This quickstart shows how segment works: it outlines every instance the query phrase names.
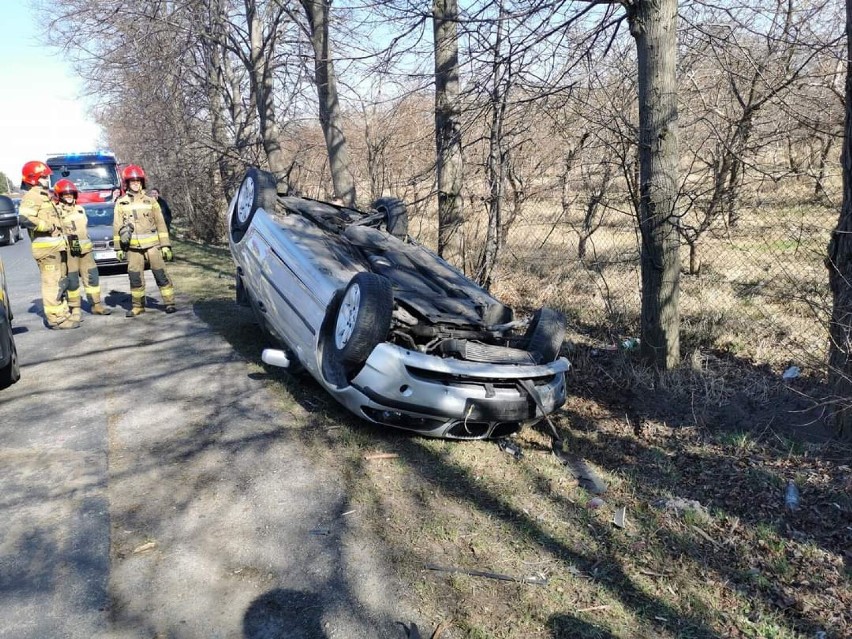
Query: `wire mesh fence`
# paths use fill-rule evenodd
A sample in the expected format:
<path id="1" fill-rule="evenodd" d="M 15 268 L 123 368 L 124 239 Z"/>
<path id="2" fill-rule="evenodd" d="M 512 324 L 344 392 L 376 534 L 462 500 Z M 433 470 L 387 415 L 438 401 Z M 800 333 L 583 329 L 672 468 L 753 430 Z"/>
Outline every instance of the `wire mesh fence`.
<path id="1" fill-rule="evenodd" d="M 826 198 L 814 199 L 808 187 L 795 178 L 742 193 L 734 222 L 719 215 L 696 238 L 684 232 L 681 248 L 680 307 L 682 354 L 686 357 L 696 350 L 723 352 L 780 370 L 795 364 L 821 376 L 825 368 L 831 300 L 825 263 L 826 249 L 840 209 Z M 543 191 L 507 213 L 512 219 L 500 249 L 492 289 L 498 297 L 517 308 L 528 309 L 547 304 L 567 312 L 572 330 L 601 344 L 616 344 L 627 338 L 638 337 L 641 302 L 640 239 L 637 218 L 627 198 L 609 198 L 589 216 L 589 195 L 568 207 L 558 191 Z M 484 242 L 487 225 L 487 210 L 466 210 L 464 269 L 469 275 Z M 421 220 L 411 225 L 414 236 L 434 247 L 434 229 Z"/>

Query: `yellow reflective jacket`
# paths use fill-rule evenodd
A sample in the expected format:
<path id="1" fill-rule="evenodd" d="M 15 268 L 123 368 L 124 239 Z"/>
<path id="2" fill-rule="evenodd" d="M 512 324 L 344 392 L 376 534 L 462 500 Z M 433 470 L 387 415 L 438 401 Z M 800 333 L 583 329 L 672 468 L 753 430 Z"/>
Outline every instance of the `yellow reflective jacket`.
<path id="1" fill-rule="evenodd" d="M 76 235 L 80 244 L 80 250 L 82 256 L 92 251 L 93 245 L 88 235 L 87 224 L 88 220 L 83 207 L 75 204 L 67 204 L 61 201 L 56 205 L 62 220 L 63 230 L 66 236 Z"/>
<path id="2" fill-rule="evenodd" d="M 155 199 L 146 195 L 143 190 L 139 193 L 128 192 L 115 202 L 113 223 L 114 241 L 116 248 L 120 246 L 119 231 L 124 224 L 131 223 L 134 228 L 130 243 L 130 249 L 144 250 L 154 247 L 166 247 L 171 245 L 167 228 L 159 205 Z"/>
<path id="3" fill-rule="evenodd" d="M 30 226 L 31 248 L 34 258 L 38 259 L 67 250 L 67 243 L 62 231 L 62 222 L 56 207 L 48 190 L 40 186 L 35 186 L 23 195 L 19 208 L 19 215 L 26 219 Z"/>

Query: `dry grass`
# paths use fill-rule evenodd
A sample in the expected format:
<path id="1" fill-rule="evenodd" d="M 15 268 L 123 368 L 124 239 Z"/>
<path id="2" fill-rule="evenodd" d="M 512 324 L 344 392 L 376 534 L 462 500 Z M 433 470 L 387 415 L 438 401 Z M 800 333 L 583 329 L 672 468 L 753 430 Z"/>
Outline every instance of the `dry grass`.
<path id="1" fill-rule="evenodd" d="M 576 454 L 586 459 L 610 485 L 599 507 L 550 453 L 548 436 L 532 428 L 516 437 L 525 454 L 519 461 L 486 442 L 457 443 L 416 438 L 354 420 L 311 382 L 273 374 L 272 387 L 310 408 L 307 422 L 293 424 L 316 462 L 339 469 L 363 534 L 380 541 L 409 589 L 404 595 L 419 605 L 421 627 L 447 624 L 442 639 L 477 638 L 546 639 L 584 637 L 708 637 L 841 638 L 852 625 L 852 589 L 848 564 L 852 557 L 852 474 L 849 449 L 830 442 L 808 443 L 805 435 L 816 435 L 806 405 L 792 390 L 807 391 L 807 377 L 782 386 L 773 370 L 705 346 L 740 339 L 743 352 L 769 352 L 771 334 L 755 331 L 746 305 L 720 310 L 715 293 L 697 286 L 686 329 L 698 335 L 681 370 L 659 377 L 642 367 L 629 352 L 607 349 L 614 332 L 604 327 L 571 335 L 571 398 L 554 420 Z M 247 312 L 233 305 L 232 265 L 226 249 L 180 244 L 173 273 L 180 293 L 191 296 L 200 315 L 226 337 L 243 356 L 256 363 L 263 340 Z M 499 282 L 497 295 L 513 304 L 538 306 L 568 281 L 530 270 Z M 544 586 L 426 570 L 426 563 L 548 580 Z M 637 291 L 615 291 L 580 279 L 571 294 L 589 293 L 620 302 L 625 318 L 634 317 L 626 303 Z M 792 477 L 802 491 L 802 508 L 790 514 L 783 508 L 783 486 Z M 571 314 L 603 322 L 614 313 L 605 306 Z M 397 459 L 366 461 L 363 454 L 377 451 L 398 453 Z M 616 508 L 626 507 L 627 525 L 620 529 L 611 522 Z M 680 510 L 658 504 L 692 503 L 696 508 Z"/>
<path id="2" fill-rule="evenodd" d="M 682 249 L 681 311 L 684 322 L 682 339 L 687 348 L 720 349 L 781 371 L 793 361 L 816 375 L 822 375 L 828 341 L 829 294 L 824 258 L 831 230 L 836 222 L 836 210 L 817 205 L 792 205 L 785 202 L 767 208 L 764 195 L 751 201 L 752 208 L 743 207 L 737 228 L 713 227 L 699 242 L 700 272 L 688 274 L 688 249 Z M 578 329 L 601 336 L 611 334 L 613 344 L 621 337 L 638 334 L 640 300 L 639 240 L 632 217 L 621 211 L 609 211 L 589 242 L 586 258 L 578 259 L 578 234 L 582 219 L 578 210 L 563 218 L 552 203 L 531 200 L 513 225 L 494 279 L 493 293 L 516 308 L 531 309 L 547 304 L 566 311 Z M 467 247 L 472 255 L 483 242 L 484 221 L 481 217 L 467 223 Z M 435 228 L 421 214 L 410 228 L 426 245 L 434 244 Z"/>

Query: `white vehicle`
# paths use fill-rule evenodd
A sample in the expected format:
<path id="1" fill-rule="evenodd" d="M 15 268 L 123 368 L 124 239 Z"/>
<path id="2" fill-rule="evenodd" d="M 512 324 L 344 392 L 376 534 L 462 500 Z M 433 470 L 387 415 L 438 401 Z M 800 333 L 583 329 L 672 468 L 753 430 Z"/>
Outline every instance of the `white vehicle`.
<path id="1" fill-rule="evenodd" d="M 398 199 L 380 198 L 369 213 L 307 198 L 278 195 L 273 175 L 251 167 L 229 207 L 229 245 L 236 264 L 237 302 L 253 307 L 259 323 L 283 348 L 263 352 L 267 364 L 306 369 L 338 402 L 363 419 L 431 436 L 461 439 L 501 438 L 554 411 L 565 402 L 567 359 L 558 356 L 566 328 L 563 316 L 548 308 L 539 309 L 528 322 L 515 320 L 513 311 L 425 247 L 408 238 L 405 207 Z"/>

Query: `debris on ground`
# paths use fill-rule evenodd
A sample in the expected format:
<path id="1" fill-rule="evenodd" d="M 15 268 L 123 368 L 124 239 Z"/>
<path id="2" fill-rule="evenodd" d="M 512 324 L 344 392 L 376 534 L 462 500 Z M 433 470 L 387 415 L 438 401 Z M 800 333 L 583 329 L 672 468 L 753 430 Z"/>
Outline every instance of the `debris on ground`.
<path id="1" fill-rule="evenodd" d="M 613 518 L 612 523 L 617 527 L 622 529 L 625 528 L 626 522 L 626 509 L 625 505 L 620 507 L 616 508 Z"/>
<path id="2" fill-rule="evenodd" d="M 591 509 L 597 509 L 603 506 L 605 502 L 602 498 L 598 497 L 594 497 L 587 502 L 587 507 Z"/>
<path id="3" fill-rule="evenodd" d="M 785 506 L 788 511 L 792 512 L 798 509 L 800 502 L 800 492 L 794 481 L 792 479 L 787 481 L 785 492 Z"/>
<path id="4" fill-rule="evenodd" d="M 157 547 L 157 543 L 154 541 L 150 541 L 135 548 L 132 552 L 136 554 L 152 550 Z"/>
<path id="5" fill-rule="evenodd" d="M 520 460 L 523 456 L 523 452 L 518 444 L 514 441 L 508 438 L 502 438 L 497 440 L 497 447 L 502 451 L 511 454 L 516 460 Z"/>
<path id="6" fill-rule="evenodd" d="M 706 510 L 702 504 L 696 500 L 686 499 L 679 497 L 673 497 L 671 498 L 655 500 L 652 505 L 656 508 L 672 512 L 675 514 L 680 515 L 687 511 L 695 511 L 702 514 L 706 514 Z"/>
<path id="7" fill-rule="evenodd" d="M 801 370 L 798 366 L 791 366 L 785 370 L 782 375 L 782 379 L 786 380 L 798 378 L 800 376 Z"/>
<path id="8" fill-rule="evenodd" d="M 379 452 L 375 453 L 369 453 L 364 455 L 364 459 L 370 461 L 375 460 L 394 459 L 400 456 L 396 453 L 390 453 Z"/>
<path id="9" fill-rule="evenodd" d="M 528 577 L 520 577 L 504 574 L 485 571 L 467 569 L 455 567 L 448 567 L 431 564 L 426 564 L 425 569 L 442 572 L 465 574 L 469 576 L 475 576 L 499 580 L 525 583 L 529 583 L 537 585 L 547 585 L 547 578 L 541 574 Z"/>
<path id="10" fill-rule="evenodd" d="M 578 481 L 580 486 L 593 494 L 604 494 L 607 490 L 607 485 L 588 464 L 584 459 L 568 455 L 564 451 L 556 455 Z"/>

